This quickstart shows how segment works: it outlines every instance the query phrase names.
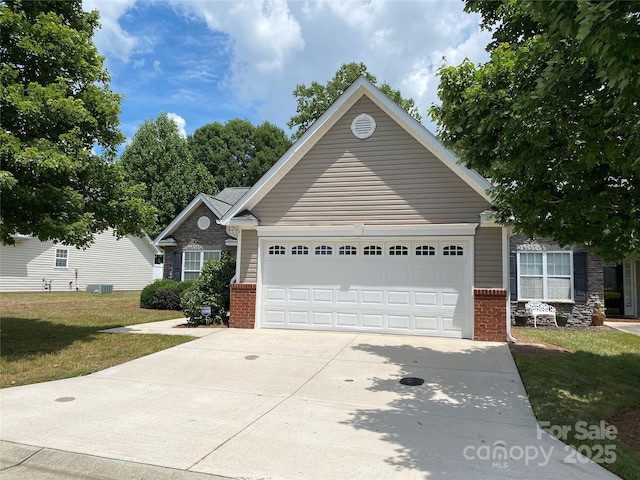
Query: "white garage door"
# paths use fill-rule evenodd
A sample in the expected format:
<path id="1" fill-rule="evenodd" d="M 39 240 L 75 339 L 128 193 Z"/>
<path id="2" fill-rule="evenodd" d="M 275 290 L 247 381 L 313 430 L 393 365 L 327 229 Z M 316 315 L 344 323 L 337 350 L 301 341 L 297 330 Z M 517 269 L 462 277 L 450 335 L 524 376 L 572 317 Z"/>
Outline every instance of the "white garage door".
<path id="1" fill-rule="evenodd" d="M 471 338 L 473 333 L 472 290 L 472 242 L 470 238 L 447 239 L 430 237 L 397 240 L 383 239 L 364 239 L 360 237 L 309 241 L 309 239 L 267 239 L 261 241 L 262 275 L 260 325 L 269 328 L 283 328 L 360 331 Z"/>

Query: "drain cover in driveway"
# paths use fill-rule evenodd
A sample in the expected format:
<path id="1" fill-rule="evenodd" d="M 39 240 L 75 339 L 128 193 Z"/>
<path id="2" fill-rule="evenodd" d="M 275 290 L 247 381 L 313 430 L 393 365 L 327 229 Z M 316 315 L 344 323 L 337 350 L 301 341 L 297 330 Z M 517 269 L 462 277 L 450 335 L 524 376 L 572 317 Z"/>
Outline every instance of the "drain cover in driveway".
<path id="1" fill-rule="evenodd" d="M 423 384 L 424 383 L 424 379 L 419 378 L 415 377 L 406 377 L 401 379 L 399 383 L 409 386 L 418 386 Z"/>

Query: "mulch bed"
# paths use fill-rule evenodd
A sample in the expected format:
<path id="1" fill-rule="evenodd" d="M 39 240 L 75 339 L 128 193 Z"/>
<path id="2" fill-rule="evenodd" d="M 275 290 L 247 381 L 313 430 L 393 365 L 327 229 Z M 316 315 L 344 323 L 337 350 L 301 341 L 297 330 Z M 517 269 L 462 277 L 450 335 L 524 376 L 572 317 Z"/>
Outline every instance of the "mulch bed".
<path id="1" fill-rule="evenodd" d="M 617 415 L 608 419 L 607 423 L 616 427 L 618 431 L 617 439 L 627 445 L 636 453 L 640 454 L 640 407 Z"/>
<path id="2" fill-rule="evenodd" d="M 180 324 L 173 327 L 174 328 L 228 328 L 228 324 L 221 324 L 199 325 L 192 325 L 188 323 L 183 323 L 185 324 Z"/>

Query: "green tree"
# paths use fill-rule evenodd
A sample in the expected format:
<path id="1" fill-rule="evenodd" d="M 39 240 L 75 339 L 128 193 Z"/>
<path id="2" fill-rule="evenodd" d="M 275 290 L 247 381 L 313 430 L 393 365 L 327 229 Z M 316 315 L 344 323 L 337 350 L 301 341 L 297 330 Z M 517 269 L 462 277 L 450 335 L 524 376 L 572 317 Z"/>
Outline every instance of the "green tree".
<path id="1" fill-rule="evenodd" d="M 454 150 L 463 162 L 492 180 L 498 220 L 532 236 L 551 237 L 562 245 L 584 243 L 606 259 L 617 260 L 640 251 L 640 108 L 638 102 L 640 87 L 640 2 L 512 1 L 467 1 L 466 10 L 482 14 L 484 27 L 493 29 L 493 41 L 488 48 L 492 58 L 485 64 L 475 65 L 466 59 L 459 67 L 444 66 L 439 70 L 440 82 L 438 94 L 442 104 L 431 107 L 430 114 L 439 123 L 438 132 L 444 144 Z"/>
<path id="2" fill-rule="evenodd" d="M 157 222 L 151 229 L 149 233 L 155 235 L 162 231 L 185 206 L 201 192 L 211 194 L 217 193 L 213 178 L 205 166 L 192 158 L 186 139 L 180 135 L 177 124 L 165 114 L 161 112 L 155 121 L 147 120 L 141 125 L 130 143 L 122 153 L 119 163 L 133 181 L 146 185 L 142 196 L 159 211 Z"/>
<path id="3" fill-rule="evenodd" d="M 314 81 L 310 86 L 297 85 L 293 93 L 297 103 L 296 113 L 287 124 L 291 128 L 297 128 L 293 135 L 294 140 L 300 138 L 304 133 L 361 74 L 374 84 L 378 84 L 375 76 L 368 72 L 365 64 L 352 62 L 341 66 L 333 78 L 324 85 Z M 380 90 L 399 105 L 417 120 L 421 122 L 421 117 L 413 100 L 403 98 L 399 90 L 394 90 L 385 82 L 379 86 Z"/>
<path id="4" fill-rule="evenodd" d="M 42 240 L 54 240 L 81 247 L 92 243 L 94 233 L 113 227 L 119 235 L 141 233 L 139 229 L 153 223 L 154 209 L 139 198 L 140 188 L 126 183 L 124 172 L 114 163 L 116 147 L 125 139 L 119 129 L 120 96 L 109 90 L 109 74 L 103 67 L 103 60 L 92 41 L 93 32 L 98 26 L 98 12 L 83 12 L 81 1 L 31 1 L 5 0 L 0 3 L 0 123 L 0 187 L 2 191 L 2 217 L 0 227 L 0 238 L 4 244 L 13 244 L 13 234 L 31 234 Z M 101 151 L 102 155 L 95 154 L 94 148 Z"/>
<path id="5" fill-rule="evenodd" d="M 206 125 L 196 130 L 188 140 L 191 153 L 194 159 L 204 165 L 214 177 L 217 189 L 221 190 L 226 187 L 241 186 L 252 186 L 286 151 L 291 145 L 291 141 L 282 129 L 266 122 L 256 127 L 247 120 L 233 119 L 223 124 L 217 122 Z"/>

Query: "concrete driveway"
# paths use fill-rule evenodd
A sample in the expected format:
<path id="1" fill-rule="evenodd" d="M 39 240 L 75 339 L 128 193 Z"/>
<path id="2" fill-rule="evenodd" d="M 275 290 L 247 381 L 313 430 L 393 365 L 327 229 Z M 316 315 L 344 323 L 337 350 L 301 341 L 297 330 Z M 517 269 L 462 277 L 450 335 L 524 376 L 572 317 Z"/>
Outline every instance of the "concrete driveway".
<path id="1" fill-rule="evenodd" d="M 221 329 L 196 340 L 89 376 L 0 390 L 2 457 L 1 478 L 72 478 L 75 471 L 93 472 L 89 478 L 118 478 L 124 475 L 118 467 L 147 473 L 134 478 L 208 478 L 195 472 L 244 479 L 331 479 L 552 478 L 575 479 L 617 478 L 596 464 L 577 457 L 559 441 L 539 431 L 507 345 L 463 340 L 350 333 Z M 422 386 L 407 386 L 398 382 L 407 376 L 425 379 Z M 45 470 L 53 476 L 38 476 Z"/>

